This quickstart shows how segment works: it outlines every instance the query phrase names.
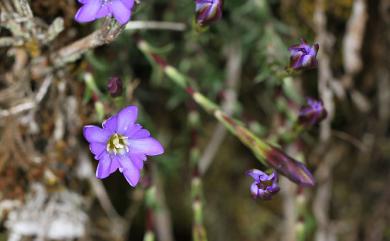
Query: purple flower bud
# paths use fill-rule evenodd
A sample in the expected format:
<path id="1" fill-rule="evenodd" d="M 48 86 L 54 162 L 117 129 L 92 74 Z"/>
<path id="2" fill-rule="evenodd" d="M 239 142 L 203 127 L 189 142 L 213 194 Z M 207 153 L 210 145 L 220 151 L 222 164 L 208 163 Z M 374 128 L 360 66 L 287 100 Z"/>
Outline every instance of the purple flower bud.
<path id="1" fill-rule="evenodd" d="M 196 4 L 196 22 L 201 26 L 209 25 L 209 24 L 218 20 L 222 17 L 222 12 L 223 0 L 195 0 Z"/>
<path id="2" fill-rule="evenodd" d="M 254 180 L 255 181 L 251 184 L 250 189 L 251 193 L 254 198 L 259 198 L 265 200 L 270 200 L 274 194 L 276 194 L 280 189 L 278 183 L 278 177 L 277 172 L 273 172 L 269 175 L 257 169 L 252 169 L 247 172 L 247 175 L 251 176 Z"/>
<path id="3" fill-rule="evenodd" d="M 299 113 L 298 121 L 301 125 L 308 126 L 313 126 L 317 124 L 326 118 L 327 114 L 327 112 L 321 100 L 316 100 L 311 98 L 307 98 L 307 104 L 301 107 Z"/>
<path id="4" fill-rule="evenodd" d="M 108 91 L 112 97 L 116 97 L 121 95 L 123 91 L 123 84 L 121 79 L 117 77 L 111 77 L 109 80 L 107 85 Z"/>
<path id="5" fill-rule="evenodd" d="M 265 154 L 266 157 L 266 161 L 268 165 L 274 168 L 280 173 L 299 185 L 309 187 L 314 186 L 315 182 L 314 178 L 310 172 L 304 164 L 295 160 L 287 155 L 283 151 L 278 148 L 272 146 L 269 150 L 267 150 Z"/>
<path id="6" fill-rule="evenodd" d="M 290 67 L 296 70 L 304 69 L 309 68 L 315 68 L 318 64 L 316 57 L 319 48 L 319 44 L 315 44 L 312 46 L 308 45 L 305 40 L 301 39 L 301 44 L 291 46 L 288 50 L 289 50 L 291 55 L 290 60 Z"/>
<path id="7" fill-rule="evenodd" d="M 77 12 L 75 16 L 75 20 L 81 23 L 90 22 L 100 18 L 113 16 L 121 25 L 126 24 L 130 20 L 131 14 L 132 9 L 134 5 L 134 0 L 77 0 L 83 5 Z"/>

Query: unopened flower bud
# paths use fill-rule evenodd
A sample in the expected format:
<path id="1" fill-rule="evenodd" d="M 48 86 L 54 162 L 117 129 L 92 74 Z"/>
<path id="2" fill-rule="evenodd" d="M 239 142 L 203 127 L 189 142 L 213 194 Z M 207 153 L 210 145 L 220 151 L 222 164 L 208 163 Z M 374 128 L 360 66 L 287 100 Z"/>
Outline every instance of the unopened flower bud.
<path id="1" fill-rule="evenodd" d="M 311 98 L 307 98 L 307 104 L 301 107 L 299 113 L 298 121 L 301 125 L 308 126 L 313 126 L 319 123 L 326 118 L 327 114 L 327 112 L 321 100 L 316 100 Z"/>
<path id="2" fill-rule="evenodd" d="M 291 46 L 288 50 L 289 50 L 291 55 L 290 60 L 290 67 L 296 70 L 306 69 L 310 68 L 314 68 L 317 67 L 318 63 L 316 58 L 319 47 L 318 43 L 313 45 L 314 46 L 310 46 L 306 41 L 302 39 L 300 44 Z"/>
<path id="3" fill-rule="evenodd" d="M 121 95 L 123 91 L 123 84 L 121 79 L 117 77 L 111 77 L 109 80 L 107 85 L 108 91 L 112 97 L 117 97 Z"/>
<path id="4" fill-rule="evenodd" d="M 276 169 L 280 173 L 287 177 L 291 180 L 299 185 L 307 187 L 314 186 L 315 182 L 314 178 L 310 172 L 304 164 L 290 157 L 280 149 L 272 146 L 269 150 L 266 151 L 265 155 L 267 164 Z"/>
<path id="5" fill-rule="evenodd" d="M 222 17 L 222 10 L 223 0 L 195 0 L 196 4 L 196 22 L 201 26 L 209 25 L 209 24 L 218 20 Z"/>

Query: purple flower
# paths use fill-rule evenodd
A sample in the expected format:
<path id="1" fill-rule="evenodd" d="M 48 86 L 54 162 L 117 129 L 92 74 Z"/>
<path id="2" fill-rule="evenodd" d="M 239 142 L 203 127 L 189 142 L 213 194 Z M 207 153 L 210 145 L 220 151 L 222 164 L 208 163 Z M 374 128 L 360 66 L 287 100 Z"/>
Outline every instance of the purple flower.
<path id="1" fill-rule="evenodd" d="M 269 175 L 261 171 L 256 169 L 252 169 L 247 172 L 247 175 L 251 176 L 254 180 L 255 181 L 251 184 L 250 189 L 251 193 L 254 198 L 259 198 L 265 200 L 270 200 L 274 194 L 276 194 L 280 189 L 278 183 L 278 177 L 277 172 L 274 171 Z"/>
<path id="2" fill-rule="evenodd" d="M 121 95 L 123 91 L 123 84 L 121 79 L 117 77 L 111 77 L 109 80 L 107 85 L 108 91 L 112 97 L 116 97 Z"/>
<path id="3" fill-rule="evenodd" d="M 148 158 L 145 156 L 153 156 L 162 154 L 164 150 L 161 144 L 155 139 L 150 136 L 150 133 L 139 124 L 135 123 L 137 117 L 138 111 L 136 106 L 127 106 L 120 111 L 102 123 L 102 128 L 92 125 L 88 125 L 84 127 L 83 132 L 85 138 L 89 143 L 90 149 L 93 154 L 95 159 L 99 161 L 96 172 L 96 177 L 102 179 L 107 177 L 118 169 L 124 176 L 131 186 L 136 186 L 140 177 L 140 172 L 143 167 L 143 162 Z"/>
<path id="4" fill-rule="evenodd" d="M 222 15 L 222 10 L 223 0 L 195 0 L 196 4 L 196 22 L 200 25 L 202 26 L 207 25 L 220 19 Z"/>
<path id="5" fill-rule="evenodd" d="M 318 53 L 319 46 L 318 44 L 314 44 L 313 46 L 308 45 L 305 40 L 301 39 L 301 44 L 291 46 L 288 50 L 289 50 L 291 55 L 290 60 L 290 67 L 296 70 L 298 70 L 308 68 L 314 68 L 316 67 L 318 63 L 316 59 L 317 51 Z"/>
<path id="6" fill-rule="evenodd" d="M 316 100 L 311 98 L 307 98 L 307 104 L 301 107 L 299 113 L 298 122 L 303 125 L 306 126 L 313 126 L 317 124 L 327 117 L 327 112 L 321 100 Z"/>
<path id="7" fill-rule="evenodd" d="M 95 20 L 101 18 L 108 16 L 114 16 L 117 21 L 122 25 L 127 23 L 131 16 L 131 11 L 134 4 L 134 0 L 77 0 L 83 5 L 77 12 L 75 16 L 75 20 L 81 23 L 90 22 Z"/>

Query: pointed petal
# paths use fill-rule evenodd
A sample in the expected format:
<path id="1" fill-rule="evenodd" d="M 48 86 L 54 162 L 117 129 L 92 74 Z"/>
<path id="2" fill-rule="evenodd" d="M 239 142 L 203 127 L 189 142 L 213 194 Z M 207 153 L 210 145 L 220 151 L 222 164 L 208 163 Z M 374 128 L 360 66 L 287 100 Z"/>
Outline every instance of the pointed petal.
<path id="1" fill-rule="evenodd" d="M 96 13 L 96 17 L 97 19 L 105 17 L 111 14 L 110 8 L 109 8 L 107 4 L 103 4 L 105 5 L 102 5 L 98 12 Z"/>
<path id="2" fill-rule="evenodd" d="M 137 185 L 140 178 L 140 171 L 137 170 L 133 172 L 128 171 L 124 171 L 123 174 L 129 184 L 133 187 L 135 187 Z"/>
<path id="3" fill-rule="evenodd" d="M 91 152 L 95 155 L 95 159 L 98 159 L 101 154 L 106 151 L 106 145 L 102 143 L 96 142 L 94 142 L 89 145 L 90 149 Z"/>
<path id="4" fill-rule="evenodd" d="M 109 130 L 112 134 L 113 133 L 117 131 L 117 117 L 118 116 L 114 115 L 112 116 L 103 122 L 102 127 L 103 125 L 103 129 Z"/>
<path id="5" fill-rule="evenodd" d="M 151 156 L 163 154 L 164 150 L 160 142 L 155 139 L 151 137 L 147 138 L 141 139 L 129 139 L 128 141 L 128 145 L 131 153 L 140 153 Z"/>
<path id="6" fill-rule="evenodd" d="M 122 173 L 130 185 L 134 187 L 136 186 L 139 180 L 140 176 L 140 170 L 135 167 L 135 166 L 128 157 L 124 155 L 125 156 L 121 156 L 120 161 L 120 165 L 123 169 Z"/>
<path id="7" fill-rule="evenodd" d="M 130 152 L 129 157 L 135 166 L 140 170 L 143 168 L 144 162 L 147 159 L 145 155 L 141 154 L 131 153 Z"/>
<path id="8" fill-rule="evenodd" d="M 264 177 L 267 177 L 267 174 L 257 169 L 252 169 L 247 172 L 247 175 L 251 176 L 254 180 L 258 180 L 259 181 L 264 179 Z"/>
<path id="9" fill-rule="evenodd" d="M 120 168 L 119 159 L 119 157 L 117 156 L 113 156 L 113 158 L 111 158 L 112 162 L 111 163 L 110 170 L 110 174 L 114 172 L 119 168 Z"/>
<path id="10" fill-rule="evenodd" d="M 141 129 L 137 131 L 130 136 L 127 136 L 131 139 L 142 139 L 150 137 L 150 132 L 147 130 L 145 129 Z"/>
<path id="11" fill-rule="evenodd" d="M 124 171 L 129 170 L 137 169 L 135 165 L 134 165 L 132 161 L 127 154 L 123 154 L 125 155 L 119 155 L 118 158 L 119 156 L 118 160 L 120 168 Z"/>
<path id="12" fill-rule="evenodd" d="M 78 10 L 75 16 L 75 20 L 81 23 L 83 23 L 93 21 L 96 19 L 96 15 L 99 10 L 101 6 L 101 4 L 99 0 L 90 0 Z"/>
<path id="13" fill-rule="evenodd" d="M 124 5 L 130 10 L 133 8 L 134 4 L 134 0 L 120 0 L 123 4 Z"/>
<path id="14" fill-rule="evenodd" d="M 111 9 L 113 14 L 115 18 L 121 25 L 125 24 L 129 21 L 131 14 L 131 10 L 127 8 L 125 4 L 121 3 L 123 2 L 121 1 L 115 0 L 117 1 L 112 1 L 111 5 Z"/>
<path id="15" fill-rule="evenodd" d="M 100 179 L 103 179 L 107 177 L 111 174 L 111 166 L 112 162 L 110 157 L 107 153 L 107 155 L 104 155 L 99 161 L 96 172 L 96 177 Z"/>
<path id="16" fill-rule="evenodd" d="M 102 143 L 106 143 L 111 135 L 112 134 L 108 131 L 100 128 L 96 126 L 90 125 L 88 125 L 83 128 L 83 134 L 86 140 L 90 143 L 97 142 Z"/>
<path id="17" fill-rule="evenodd" d="M 128 127 L 126 131 L 123 133 L 121 133 L 129 138 L 131 138 L 134 134 L 135 133 L 142 129 L 142 126 L 140 124 L 136 123 L 137 124 L 134 124 Z"/>
<path id="18" fill-rule="evenodd" d="M 128 106 L 121 110 L 117 115 L 117 132 L 121 134 L 125 133 L 127 130 L 133 126 L 137 118 L 138 112 L 138 110 L 136 106 Z"/>

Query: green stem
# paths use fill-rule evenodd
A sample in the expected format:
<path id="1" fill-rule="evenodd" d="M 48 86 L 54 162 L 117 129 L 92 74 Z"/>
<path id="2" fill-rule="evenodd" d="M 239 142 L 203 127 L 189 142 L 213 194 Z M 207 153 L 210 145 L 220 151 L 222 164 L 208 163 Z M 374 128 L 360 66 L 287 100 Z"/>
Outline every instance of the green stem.
<path id="1" fill-rule="evenodd" d="M 191 192 L 192 203 L 193 215 L 193 226 L 192 231 L 193 241 L 207 241 L 207 233 L 203 223 L 203 197 L 202 180 L 198 170 L 199 162 L 199 154 L 200 152 L 198 144 L 197 146 L 194 139 L 190 149 L 190 161 L 192 169 Z M 189 112 L 188 119 L 191 130 L 194 134 L 193 138 L 197 139 L 196 138 L 196 133 L 201 125 L 198 111 L 194 110 Z"/>
<path id="2" fill-rule="evenodd" d="M 143 52 L 151 63 L 160 67 L 171 80 L 189 94 L 196 103 L 200 106 L 208 113 L 212 115 L 221 123 L 246 146 L 251 150 L 259 161 L 265 165 L 273 167 L 294 182 L 308 186 L 314 185 L 314 180 L 305 166 L 299 163 L 273 147 L 255 135 L 238 121 L 230 117 L 221 110 L 219 106 L 198 91 L 189 78 L 181 73 L 159 56 L 153 53 L 152 48 L 143 40 L 139 40 L 138 45 L 139 49 Z M 277 155 L 273 155 L 273 161 L 267 158 L 268 154 L 272 154 L 275 150 Z"/>

